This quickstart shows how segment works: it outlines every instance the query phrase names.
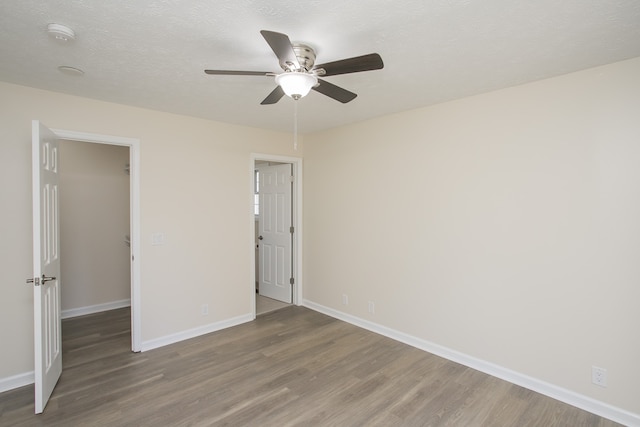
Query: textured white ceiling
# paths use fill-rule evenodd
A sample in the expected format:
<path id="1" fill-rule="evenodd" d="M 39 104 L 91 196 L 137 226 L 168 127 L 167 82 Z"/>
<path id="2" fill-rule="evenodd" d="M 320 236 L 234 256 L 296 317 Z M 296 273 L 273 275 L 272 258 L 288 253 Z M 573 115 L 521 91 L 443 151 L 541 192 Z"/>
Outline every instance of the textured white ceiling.
<path id="1" fill-rule="evenodd" d="M 383 70 L 329 77 L 325 79 L 360 95 L 352 102 L 344 105 L 313 91 L 299 102 L 299 129 L 306 133 L 532 81 L 634 57 L 640 56 L 640 1 L 636 0 L 195 0 L 1 0 L 0 5 L 0 80 L 8 82 L 98 99 L 249 126 L 288 131 L 293 127 L 293 100 L 284 97 L 277 105 L 261 106 L 260 101 L 276 86 L 272 77 L 212 76 L 203 74 L 205 68 L 268 71 L 280 71 L 277 60 L 259 32 L 263 29 L 287 33 L 292 41 L 305 42 L 318 50 L 318 64 L 377 51 L 386 63 Z M 64 46 L 46 35 L 48 23 L 61 23 L 74 29 L 78 39 Z M 86 71 L 82 77 L 67 76 L 56 69 L 61 65 L 76 67 Z"/>

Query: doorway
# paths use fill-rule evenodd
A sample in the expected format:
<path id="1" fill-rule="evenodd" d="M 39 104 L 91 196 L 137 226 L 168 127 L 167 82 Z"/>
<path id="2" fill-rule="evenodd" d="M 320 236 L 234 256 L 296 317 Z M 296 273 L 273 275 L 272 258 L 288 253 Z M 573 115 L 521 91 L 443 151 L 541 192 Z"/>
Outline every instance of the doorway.
<path id="1" fill-rule="evenodd" d="M 253 208 L 251 212 L 251 247 L 253 252 L 251 294 L 253 315 L 260 314 L 291 304 L 300 305 L 302 300 L 302 277 L 301 273 L 302 243 L 301 209 L 302 205 L 302 159 L 282 156 L 251 154 L 251 175 L 252 179 L 251 196 Z"/>
<path id="2" fill-rule="evenodd" d="M 63 319 L 106 311 L 130 306 L 131 284 L 130 227 L 130 210 L 129 147 L 107 144 L 93 144 L 79 141 L 59 140 L 58 145 L 60 159 L 59 168 L 60 227 L 61 275 L 65 280 L 61 289 L 61 313 Z"/>

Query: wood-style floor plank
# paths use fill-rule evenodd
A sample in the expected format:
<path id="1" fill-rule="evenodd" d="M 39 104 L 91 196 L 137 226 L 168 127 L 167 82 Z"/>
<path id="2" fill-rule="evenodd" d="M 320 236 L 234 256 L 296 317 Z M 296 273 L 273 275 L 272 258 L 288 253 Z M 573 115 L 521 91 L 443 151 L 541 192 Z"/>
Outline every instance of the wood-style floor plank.
<path id="1" fill-rule="evenodd" d="M 260 316 L 252 322 L 143 353 L 130 353 L 130 312 L 126 308 L 63 321 L 63 374 L 43 414 L 33 415 L 33 385 L 0 394 L 0 426 L 385 426 L 532 426 L 613 427 L 615 423 L 531 391 L 302 307 L 291 306 Z"/>

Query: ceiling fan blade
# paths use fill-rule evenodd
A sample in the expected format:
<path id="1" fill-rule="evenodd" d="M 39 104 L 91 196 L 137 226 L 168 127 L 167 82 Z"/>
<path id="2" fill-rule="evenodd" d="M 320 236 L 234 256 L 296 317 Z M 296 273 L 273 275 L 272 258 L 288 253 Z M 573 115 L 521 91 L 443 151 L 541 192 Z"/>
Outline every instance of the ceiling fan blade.
<path id="1" fill-rule="evenodd" d="M 281 64 L 284 64 L 293 69 L 299 69 L 300 65 L 289 38 L 286 34 L 264 30 L 260 32 L 270 46 L 279 60 Z"/>
<path id="2" fill-rule="evenodd" d="M 314 66 L 314 70 L 320 69 L 324 69 L 326 73 L 318 75 L 328 76 L 352 73 L 373 70 L 382 69 L 384 65 L 380 55 L 376 53 L 335 61 Z"/>
<path id="3" fill-rule="evenodd" d="M 347 103 L 356 98 L 357 94 L 354 93 L 335 85 L 324 80 L 318 79 L 319 85 L 312 88 L 312 89 L 336 100 L 343 103 Z"/>
<path id="4" fill-rule="evenodd" d="M 274 104 L 278 102 L 285 94 L 281 87 L 277 86 L 261 103 L 261 105 L 265 105 Z"/>
<path id="5" fill-rule="evenodd" d="M 243 71 L 221 70 L 212 70 L 206 69 L 208 70 L 204 70 L 205 73 L 211 75 L 237 75 L 260 76 L 266 76 L 274 74 L 270 72 L 248 71 Z"/>

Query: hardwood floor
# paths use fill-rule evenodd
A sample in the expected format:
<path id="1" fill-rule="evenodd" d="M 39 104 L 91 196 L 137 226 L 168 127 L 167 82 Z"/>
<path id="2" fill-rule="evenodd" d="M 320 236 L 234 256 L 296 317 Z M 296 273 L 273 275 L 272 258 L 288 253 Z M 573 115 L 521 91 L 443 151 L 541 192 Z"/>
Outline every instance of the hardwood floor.
<path id="1" fill-rule="evenodd" d="M 286 307 L 292 304 L 286 303 L 266 297 L 256 294 L 256 315 L 260 315 Z"/>
<path id="2" fill-rule="evenodd" d="M 33 385 L 0 394 L 0 425 L 7 426 L 371 426 L 613 426 L 617 424 L 563 403 L 302 307 L 292 306 L 260 316 L 253 322 L 136 355 L 130 351 L 129 309 L 122 309 L 63 321 L 63 374 L 44 413 L 33 415 Z"/>

